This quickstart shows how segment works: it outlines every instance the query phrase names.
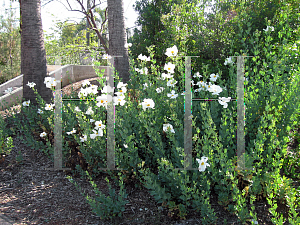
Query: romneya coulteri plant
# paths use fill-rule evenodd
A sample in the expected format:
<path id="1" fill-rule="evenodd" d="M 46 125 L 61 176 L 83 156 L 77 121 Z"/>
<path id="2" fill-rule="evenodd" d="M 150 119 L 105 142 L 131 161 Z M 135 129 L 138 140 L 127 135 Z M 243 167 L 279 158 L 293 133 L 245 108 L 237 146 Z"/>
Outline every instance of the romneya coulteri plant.
<path id="1" fill-rule="evenodd" d="M 236 97 L 236 63 L 234 57 L 243 54 L 254 57 L 245 60 L 245 95 L 246 117 L 245 127 L 246 143 L 246 165 L 254 170 L 236 171 L 236 118 L 235 114 L 236 106 L 235 101 L 210 101 L 193 103 L 193 167 L 203 167 L 195 171 L 173 169 L 182 167 L 184 157 L 183 140 L 184 128 L 183 124 L 184 82 L 184 62 L 179 58 L 169 56 L 164 74 L 159 74 L 153 58 L 152 46 L 148 48 L 149 56 L 139 55 L 139 65 L 131 64 L 132 81 L 125 85 L 119 82 L 117 74 L 115 83 L 116 123 L 116 166 L 130 173 L 107 171 L 122 188 L 117 198 L 112 191 L 110 197 L 102 196 L 96 200 L 87 199 L 93 208 L 103 219 L 118 215 L 124 208 L 126 194 L 123 190 L 123 180 L 128 179 L 134 174 L 162 206 L 167 207 L 171 213 L 177 212 L 180 218 L 184 218 L 190 210 L 197 210 L 201 215 L 203 224 L 215 223 L 217 218 L 209 202 L 209 194 L 214 189 L 218 195 L 218 202 L 237 215 L 241 221 L 255 223 L 257 216 L 254 212 L 253 202 L 265 196 L 271 206 L 272 220 L 273 224 L 282 224 L 284 219 L 276 211 L 277 202 L 286 203 L 290 208 L 288 223 L 299 224 L 296 209 L 299 205 L 297 198 L 299 194 L 291 185 L 290 179 L 281 176 L 280 171 L 285 156 L 289 130 L 299 122 L 299 105 L 295 104 L 299 91 L 299 68 L 295 57 L 299 50 L 298 43 L 290 43 L 289 38 L 292 31 L 285 19 L 290 9 L 284 6 L 283 12 L 272 21 L 266 21 L 266 29 L 252 31 L 248 16 L 241 11 L 244 20 L 239 23 L 238 35 L 241 45 L 239 52 L 232 48 L 216 72 L 208 63 L 199 71 L 193 71 L 193 98 Z M 63 121 L 68 121 L 63 123 L 64 155 L 68 155 L 67 141 L 77 143 L 88 164 L 88 173 L 78 166 L 78 170 L 82 175 L 87 174 L 94 188 L 92 178 L 101 172 L 97 168 L 106 166 L 106 138 L 105 96 L 100 96 L 97 101 L 73 102 L 64 105 Z M 19 126 L 32 131 L 35 137 L 46 143 L 46 147 L 28 134 L 27 139 L 37 150 L 39 146 L 51 155 L 53 151 L 53 141 L 51 137 L 53 133 L 53 105 L 45 105 L 40 98 L 41 109 L 32 109 L 29 102 L 23 102 L 22 107 L 26 107 L 27 122 Z M 95 96 L 95 86 L 85 88 L 88 83 L 84 83 L 83 89 L 79 97 Z M 184 41 L 178 45 L 169 45 L 174 50 L 176 46 L 178 50 L 177 54 L 188 55 Z M 44 82 L 47 87 L 54 86 L 56 81 L 49 79 Z M 274 31 L 280 40 L 277 44 L 272 43 Z M 101 211 L 101 204 L 107 204 L 107 211 Z M 221 80 L 224 73 L 229 76 L 229 80 Z M 40 118 L 41 123 L 34 123 L 33 118 Z M 249 42 L 245 43 L 245 37 L 249 36 Z M 248 202 L 251 206 L 251 211 L 247 207 Z M 227 69 L 219 69 L 225 65 Z M 280 21 L 275 24 L 276 18 Z M 176 70 L 171 73 L 175 66 Z"/>

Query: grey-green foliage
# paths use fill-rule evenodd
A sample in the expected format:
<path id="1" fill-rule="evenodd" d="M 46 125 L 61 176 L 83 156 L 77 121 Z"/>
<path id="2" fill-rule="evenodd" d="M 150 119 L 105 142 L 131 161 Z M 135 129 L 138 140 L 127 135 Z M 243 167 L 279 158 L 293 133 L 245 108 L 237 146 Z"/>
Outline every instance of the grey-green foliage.
<path id="1" fill-rule="evenodd" d="M 111 186 L 107 177 L 105 179 L 108 185 L 109 189 L 109 195 L 106 197 L 97 187 L 97 186 L 87 171 L 83 172 L 79 167 L 77 167 L 82 175 L 86 175 L 89 179 L 89 181 L 93 188 L 96 195 L 94 199 L 93 197 L 86 195 L 85 197 L 85 193 L 81 192 L 82 195 L 86 198 L 87 202 L 91 207 L 93 212 L 102 219 L 112 218 L 118 216 L 118 217 L 122 217 L 122 212 L 125 211 L 125 206 L 128 202 L 129 201 L 125 200 L 127 197 L 126 190 L 124 190 L 123 178 L 120 172 L 118 175 L 120 176 L 120 180 L 119 184 L 120 188 L 118 195 L 115 190 L 116 189 L 111 188 Z M 77 189 L 81 190 L 81 189 L 75 181 L 69 176 L 68 177 L 69 181 L 75 185 Z"/>
<path id="2" fill-rule="evenodd" d="M 8 137 L 8 133 L 5 122 L 3 118 L 0 118 L 0 159 L 2 155 L 8 155 L 14 146 L 11 144 L 13 144 L 13 140 L 12 137 Z"/>

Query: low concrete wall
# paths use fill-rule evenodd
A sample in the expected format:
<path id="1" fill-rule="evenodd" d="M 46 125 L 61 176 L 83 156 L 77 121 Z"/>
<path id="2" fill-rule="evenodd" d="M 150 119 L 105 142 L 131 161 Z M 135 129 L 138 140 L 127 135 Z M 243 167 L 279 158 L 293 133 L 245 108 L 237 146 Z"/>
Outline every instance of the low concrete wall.
<path id="1" fill-rule="evenodd" d="M 74 83 L 83 80 L 91 78 L 98 77 L 93 66 L 87 65 L 68 65 L 64 66 L 48 65 L 46 70 L 49 71 L 49 76 L 54 78 L 56 73 L 61 73 L 62 81 L 62 87 L 64 87 L 71 83 Z M 0 110 L 6 109 L 14 105 L 16 105 L 17 101 L 21 101 L 23 97 L 23 75 L 21 75 L 1 85 L 0 86 L 0 93 L 4 93 L 4 91 L 11 87 L 14 89 L 10 94 L 6 94 L 0 97 Z M 105 69 L 103 78 L 107 76 L 107 66 L 98 67 L 100 70 Z"/>
<path id="2" fill-rule="evenodd" d="M 47 65 L 47 75 L 49 75 L 49 73 L 54 71 L 62 67 L 63 66 L 57 65 Z"/>

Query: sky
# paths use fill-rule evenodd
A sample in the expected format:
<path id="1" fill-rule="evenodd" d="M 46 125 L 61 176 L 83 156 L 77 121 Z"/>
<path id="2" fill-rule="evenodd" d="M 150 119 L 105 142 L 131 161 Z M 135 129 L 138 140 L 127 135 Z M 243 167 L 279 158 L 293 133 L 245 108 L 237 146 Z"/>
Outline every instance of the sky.
<path id="1" fill-rule="evenodd" d="M 52 33 L 51 27 L 54 27 L 56 20 L 64 21 L 69 18 L 71 20 L 78 22 L 84 17 L 84 14 L 77 12 L 72 12 L 68 11 L 64 5 L 59 2 L 61 1 L 67 6 L 66 0 L 55 0 L 49 3 L 44 6 L 42 5 L 41 13 L 42 15 L 43 30 L 48 34 Z M 138 16 L 137 12 L 133 9 L 133 5 L 136 0 L 123 0 L 124 5 L 125 27 L 128 28 L 135 26 L 135 22 Z M 0 7 L 0 14 L 3 15 L 9 11 L 4 9 L 10 9 L 10 0 L 1 0 Z M 18 19 L 19 17 L 19 2 L 12 2 L 12 7 L 15 11 Z M 70 4 L 73 3 L 72 6 L 76 7 L 75 0 L 69 0 Z M 106 5 L 106 0 L 105 3 L 103 3 L 99 6 L 103 9 Z M 99 0 L 95 1 L 99 3 Z M 49 2 L 47 1 L 41 1 L 44 2 Z M 103 2 L 105 1 L 100 1 Z"/>

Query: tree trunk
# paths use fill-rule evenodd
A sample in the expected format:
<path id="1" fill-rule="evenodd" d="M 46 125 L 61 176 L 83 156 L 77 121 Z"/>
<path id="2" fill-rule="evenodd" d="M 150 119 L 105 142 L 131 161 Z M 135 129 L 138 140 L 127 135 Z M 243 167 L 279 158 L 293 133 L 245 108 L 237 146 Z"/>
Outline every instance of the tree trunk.
<path id="1" fill-rule="evenodd" d="M 33 82 L 36 84 L 34 87 L 44 100 L 45 102 L 49 104 L 53 102 L 53 97 L 52 90 L 46 87 L 44 80 L 47 75 L 46 54 L 45 50 L 43 33 L 41 15 L 41 0 L 20 0 L 21 28 L 21 72 L 23 75 L 23 100 L 27 101 L 30 100 L 30 105 L 38 106 L 36 99 L 37 97 L 32 88 L 31 88 L 26 84 Z"/>
<path id="2" fill-rule="evenodd" d="M 128 50 L 123 46 L 127 43 L 125 26 L 123 0 L 107 0 L 108 15 L 108 19 L 109 39 L 109 55 L 114 56 L 124 56 L 122 57 L 116 57 L 114 60 L 115 64 L 115 68 L 119 73 L 120 81 L 126 83 L 130 80 L 129 67 Z"/>

